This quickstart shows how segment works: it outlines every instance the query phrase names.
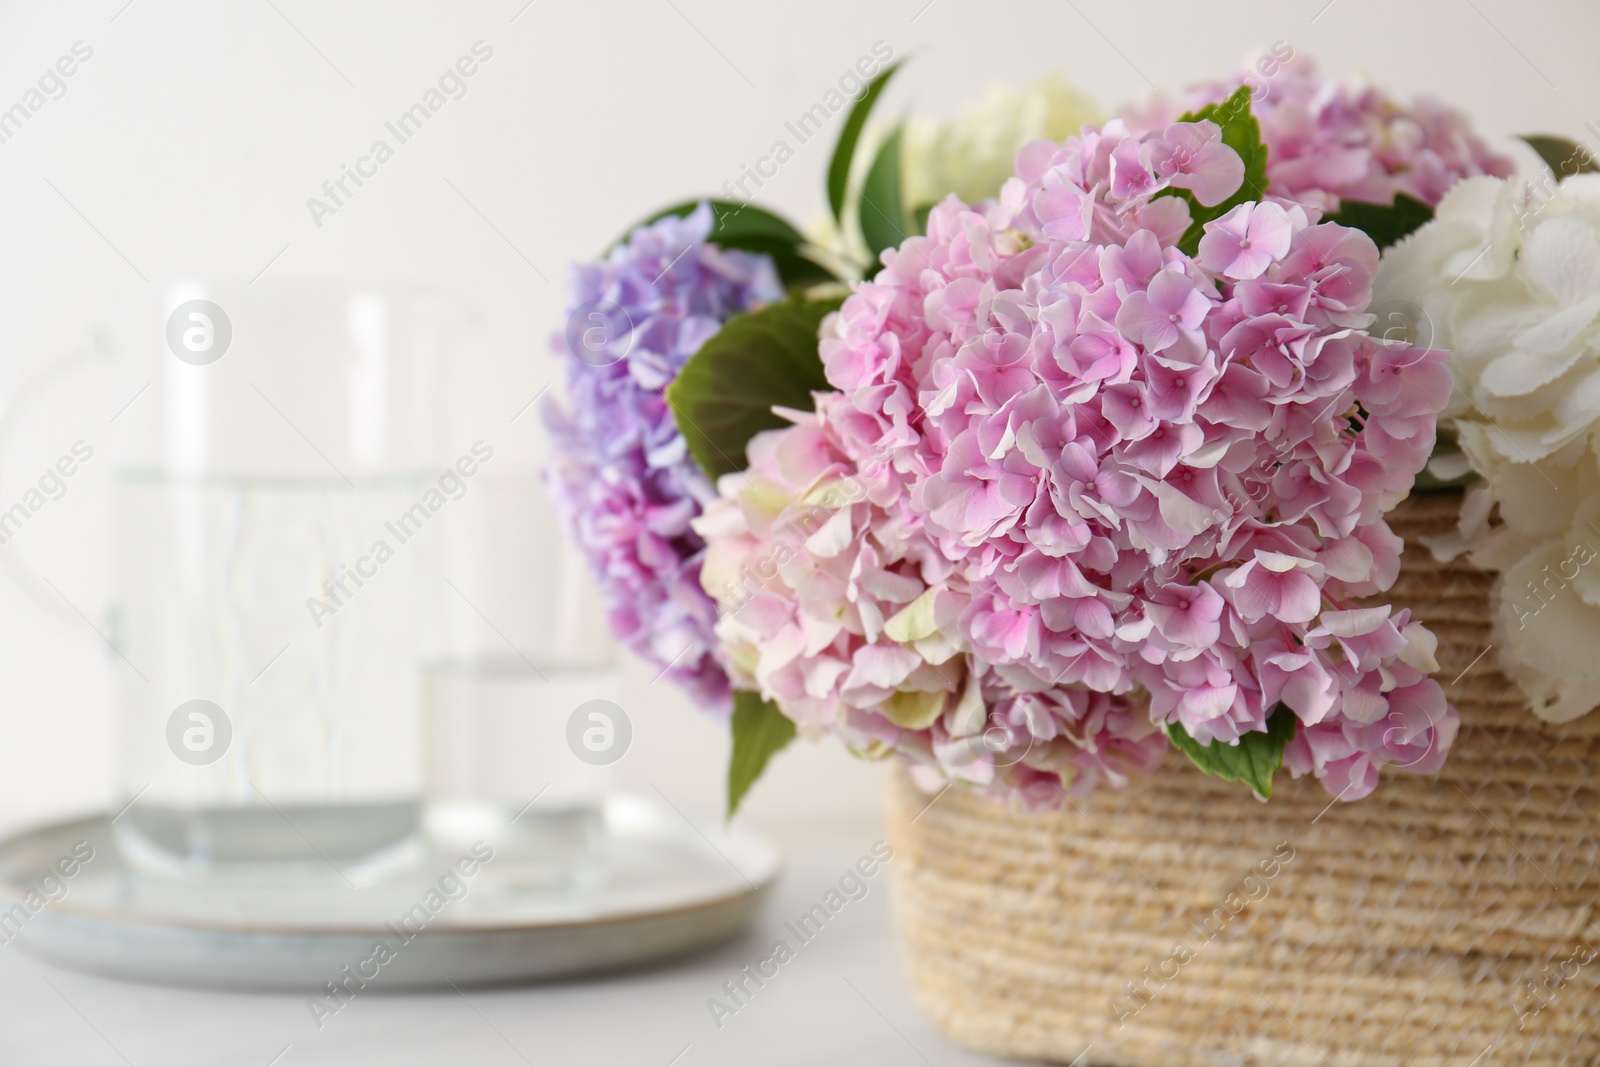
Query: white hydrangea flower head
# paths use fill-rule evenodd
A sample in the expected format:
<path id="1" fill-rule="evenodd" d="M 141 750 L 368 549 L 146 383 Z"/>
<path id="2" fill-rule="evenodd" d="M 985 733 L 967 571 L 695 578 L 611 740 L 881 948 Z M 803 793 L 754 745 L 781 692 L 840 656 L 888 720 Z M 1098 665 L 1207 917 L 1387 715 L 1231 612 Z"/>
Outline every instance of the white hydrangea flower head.
<path id="1" fill-rule="evenodd" d="M 1085 124 L 1101 125 L 1105 117 L 1096 103 L 1071 83 L 1063 73 L 1056 72 L 1036 80 L 1021 89 L 999 85 L 990 86 L 982 97 L 964 106 L 956 117 L 943 122 L 919 116 L 908 123 L 903 139 L 902 172 L 906 202 L 915 208 L 939 202 L 951 192 L 968 204 L 996 197 L 1002 185 L 1014 173 L 1016 153 L 1027 142 L 1041 139 L 1059 143 L 1079 133 Z"/>
<path id="2" fill-rule="evenodd" d="M 1504 671 L 1522 687 L 1540 717 L 1567 722 L 1600 706 L 1600 561 L 1600 173 L 1570 176 L 1558 184 L 1539 179 L 1474 177 L 1462 181 L 1439 203 L 1435 219 L 1384 254 L 1375 288 L 1374 311 L 1394 310 L 1416 342 L 1449 349 L 1456 390 L 1441 422 L 1456 433 L 1462 455 L 1434 461 L 1437 474 L 1475 472 L 1483 480 L 1467 492 L 1459 531 L 1432 546 L 1440 556 L 1469 551 L 1475 564 L 1497 572 L 1493 642 Z"/>

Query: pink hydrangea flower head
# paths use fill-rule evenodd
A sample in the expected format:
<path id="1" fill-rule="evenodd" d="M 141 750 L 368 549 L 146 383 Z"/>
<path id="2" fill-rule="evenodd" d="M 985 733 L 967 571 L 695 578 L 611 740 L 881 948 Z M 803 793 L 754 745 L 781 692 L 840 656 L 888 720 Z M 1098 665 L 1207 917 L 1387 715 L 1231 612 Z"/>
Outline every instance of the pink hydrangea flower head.
<path id="1" fill-rule="evenodd" d="M 1258 279 L 1266 269 L 1287 254 L 1293 230 L 1289 217 L 1282 207 L 1272 203 L 1243 203 L 1210 224 L 1198 250 L 1201 263 L 1209 270 L 1233 280 Z"/>
<path id="2" fill-rule="evenodd" d="M 977 654 L 960 650 L 964 586 L 900 498 L 886 507 L 873 501 L 874 461 L 853 459 L 830 415 L 793 412 L 794 428 L 759 434 L 748 446 L 749 469 L 720 480 L 721 495 L 695 524 L 709 542 L 701 579 L 723 609 L 718 628 L 734 684 L 769 696 L 807 735 L 834 734 L 863 756 L 901 755 L 925 781 L 957 779 L 1039 806 L 1060 803 L 1063 780 L 1079 793 L 1152 771 L 1167 744 L 1158 727 L 1124 697 L 1074 687 L 1019 686 Z M 1022 653 L 1028 638 L 1017 612 L 991 612 L 970 624 L 982 644 Z"/>
<path id="3" fill-rule="evenodd" d="M 723 612 L 718 630 L 739 684 L 758 688 L 809 732 L 835 732 L 859 752 L 905 757 L 928 784 L 960 780 L 1035 805 L 1149 772 L 1177 725 L 1201 744 L 1236 744 L 1284 707 L 1298 722 L 1284 765 L 1349 800 L 1372 790 L 1381 764 L 1434 770 L 1455 736 L 1455 715 L 1430 677 L 1432 638 L 1403 611 L 1362 606 L 1395 580 L 1401 547 L 1382 515 L 1407 492 L 1433 447 L 1433 418 L 1450 393 L 1443 354 L 1370 337 L 1366 309 L 1378 254 L 1369 239 L 1291 203 L 1246 203 L 1207 223 L 1197 257 L 1174 247 L 1191 222 L 1184 190 L 1221 204 L 1238 188 L 1244 172 L 1212 123 L 1174 123 L 1140 135 L 1115 122 L 1062 144 L 1029 144 L 997 201 L 976 208 L 948 198 L 824 326 L 821 353 L 833 392 L 817 395 L 815 412 L 752 442 L 750 471 L 726 478 L 697 528 L 710 544 L 703 579 Z"/>
<path id="4" fill-rule="evenodd" d="M 1176 98 L 1158 97 L 1131 108 L 1126 120 L 1137 129 L 1161 129 L 1182 114 L 1224 101 L 1243 84 L 1252 87 L 1251 111 L 1260 123 L 1262 140 L 1268 150 L 1268 194 L 1330 213 L 1337 211 L 1343 199 L 1388 204 L 1401 192 L 1433 206 L 1463 177 L 1486 174 L 1504 178 L 1514 172 L 1514 161 L 1490 149 L 1463 113 L 1427 96 L 1406 104 L 1360 79 L 1331 79 L 1320 76 L 1312 59 L 1281 46 L 1253 58 L 1232 78 L 1194 86 Z"/>

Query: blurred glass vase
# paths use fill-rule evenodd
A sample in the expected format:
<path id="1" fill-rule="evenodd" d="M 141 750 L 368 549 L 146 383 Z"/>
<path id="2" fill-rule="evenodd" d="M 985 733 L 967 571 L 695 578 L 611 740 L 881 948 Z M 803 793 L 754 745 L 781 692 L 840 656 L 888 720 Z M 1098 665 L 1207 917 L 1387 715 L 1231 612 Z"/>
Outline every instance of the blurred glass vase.
<path id="1" fill-rule="evenodd" d="M 139 319 L 125 360 L 130 402 L 118 428 L 131 442 L 114 482 L 114 604 L 107 617 L 117 681 L 115 780 L 123 810 L 114 823 L 121 849 L 140 872 L 176 875 L 246 871 L 359 879 L 418 849 L 422 670 L 438 588 L 436 514 L 451 505 L 453 489 L 493 451 L 488 443 L 448 468 L 434 444 L 435 371 L 462 314 L 437 296 L 422 292 L 260 281 L 253 284 L 174 284 Z"/>

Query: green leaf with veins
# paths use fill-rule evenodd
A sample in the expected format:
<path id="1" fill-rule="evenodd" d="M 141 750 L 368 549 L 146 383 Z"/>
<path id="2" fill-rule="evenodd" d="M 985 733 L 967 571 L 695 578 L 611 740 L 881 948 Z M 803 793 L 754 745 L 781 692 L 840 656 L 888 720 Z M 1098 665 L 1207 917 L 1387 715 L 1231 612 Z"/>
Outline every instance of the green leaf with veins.
<path id="1" fill-rule="evenodd" d="M 812 410 L 812 392 L 829 389 L 818 350 L 818 330 L 824 316 L 840 307 L 843 297 L 821 300 L 794 297 L 730 319 L 691 357 L 664 394 L 691 453 L 710 478 L 745 469 L 746 445 L 757 432 L 788 425 L 788 421 L 771 410 L 775 406 Z"/>
<path id="2" fill-rule="evenodd" d="M 1558 180 L 1574 174 L 1595 172 L 1600 170 L 1591 151 L 1586 147 L 1570 140 L 1552 135 L 1519 135 L 1538 155 Z"/>
<path id="3" fill-rule="evenodd" d="M 1403 193 L 1397 193 L 1389 205 L 1347 199 L 1342 200 L 1339 211 L 1328 216 L 1323 220 L 1366 232 L 1381 251 L 1395 244 L 1434 218 L 1433 209 L 1426 203 Z"/>
<path id="4" fill-rule="evenodd" d="M 843 225 L 843 215 L 850 174 L 855 153 L 870 112 L 889 81 L 902 64 L 898 61 L 885 69 L 870 82 L 862 96 L 856 101 L 847 117 L 829 164 L 827 179 L 827 191 L 830 208 L 836 221 Z"/>
<path id="5" fill-rule="evenodd" d="M 715 221 L 709 240 L 718 247 L 768 255 L 773 261 L 780 278 L 786 287 L 797 288 L 838 280 L 830 271 L 805 255 L 806 239 L 794 226 L 776 214 L 753 205 L 724 200 L 710 199 Z M 705 200 L 684 201 L 659 211 L 637 225 L 647 225 L 667 216 L 687 217 Z M 626 235 L 611 246 L 627 240 Z"/>
<path id="6" fill-rule="evenodd" d="M 1179 118 L 1180 122 L 1212 121 L 1220 127 L 1222 142 L 1239 154 L 1244 166 L 1244 175 L 1239 189 L 1224 201 L 1212 207 L 1202 206 L 1189 190 L 1170 187 L 1157 196 L 1178 196 L 1189 205 L 1191 223 L 1176 245 L 1189 256 L 1196 255 L 1205 224 L 1224 215 L 1242 203 L 1261 200 L 1267 189 L 1267 149 L 1261 139 L 1259 123 L 1250 110 L 1251 88 L 1247 85 L 1241 87 L 1225 100 L 1185 114 Z"/>
<path id="7" fill-rule="evenodd" d="M 883 144 L 864 180 L 858 211 L 861 231 L 870 253 L 872 263 L 876 264 L 883 249 L 898 247 L 908 235 L 902 198 L 900 154 L 902 129 L 897 127 Z"/>
<path id="8" fill-rule="evenodd" d="M 730 723 L 732 742 L 727 779 L 727 804 L 726 817 L 731 820 L 748 791 L 761 774 L 774 754 L 786 746 L 797 735 L 794 723 L 782 714 L 773 702 L 762 699 L 757 693 L 746 690 L 736 690 L 733 695 L 734 707 Z"/>
<path id="9" fill-rule="evenodd" d="M 1205 746 L 1196 741 L 1176 722 L 1166 724 L 1168 738 L 1205 773 L 1229 781 L 1242 781 L 1260 796 L 1270 799 L 1273 773 L 1281 767 L 1284 748 L 1294 736 L 1298 719 L 1292 711 L 1281 702 L 1267 720 L 1267 731 L 1245 733 L 1235 745 L 1215 740 Z"/>

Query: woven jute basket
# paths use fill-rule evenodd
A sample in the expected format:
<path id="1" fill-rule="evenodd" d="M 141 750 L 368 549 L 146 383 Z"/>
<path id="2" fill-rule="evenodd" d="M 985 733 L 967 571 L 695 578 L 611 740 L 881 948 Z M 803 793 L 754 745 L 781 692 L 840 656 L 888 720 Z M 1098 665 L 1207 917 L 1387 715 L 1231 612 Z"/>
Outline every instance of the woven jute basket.
<path id="1" fill-rule="evenodd" d="M 956 788 L 934 797 L 918 791 L 902 772 L 891 777 L 888 808 L 899 925 L 918 998 L 932 1020 L 958 1043 L 1009 1057 L 1125 1067 L 1304 1064 L 1310 1067 L 1458 1067 L 1527 1064 L 1595 1067 L 1600 1058 L 1600 712 L 1559 727 L 1540 722 L 1492 663 L 1487 577 L 1464 562 L 1438 564 L 1417 538 L 1446 531 L 1457 518 L 1459 495 L 1414 496 L 1389 517 L 1407 544 L 1400 578 L 1388 601 L 1409 608 L 1438 635 L 1442 678 L 1463 724 L 1445 768 L 1431 777 L 1387 770 L 1376 792 L 1359 802 L 1335 804 L 1315 781 L 1278 775 L 1269 804 L 1169 757 L 1158 775 L 1127 790 L 1103 790 L 1058 812 L 1026 814 Z"/>

